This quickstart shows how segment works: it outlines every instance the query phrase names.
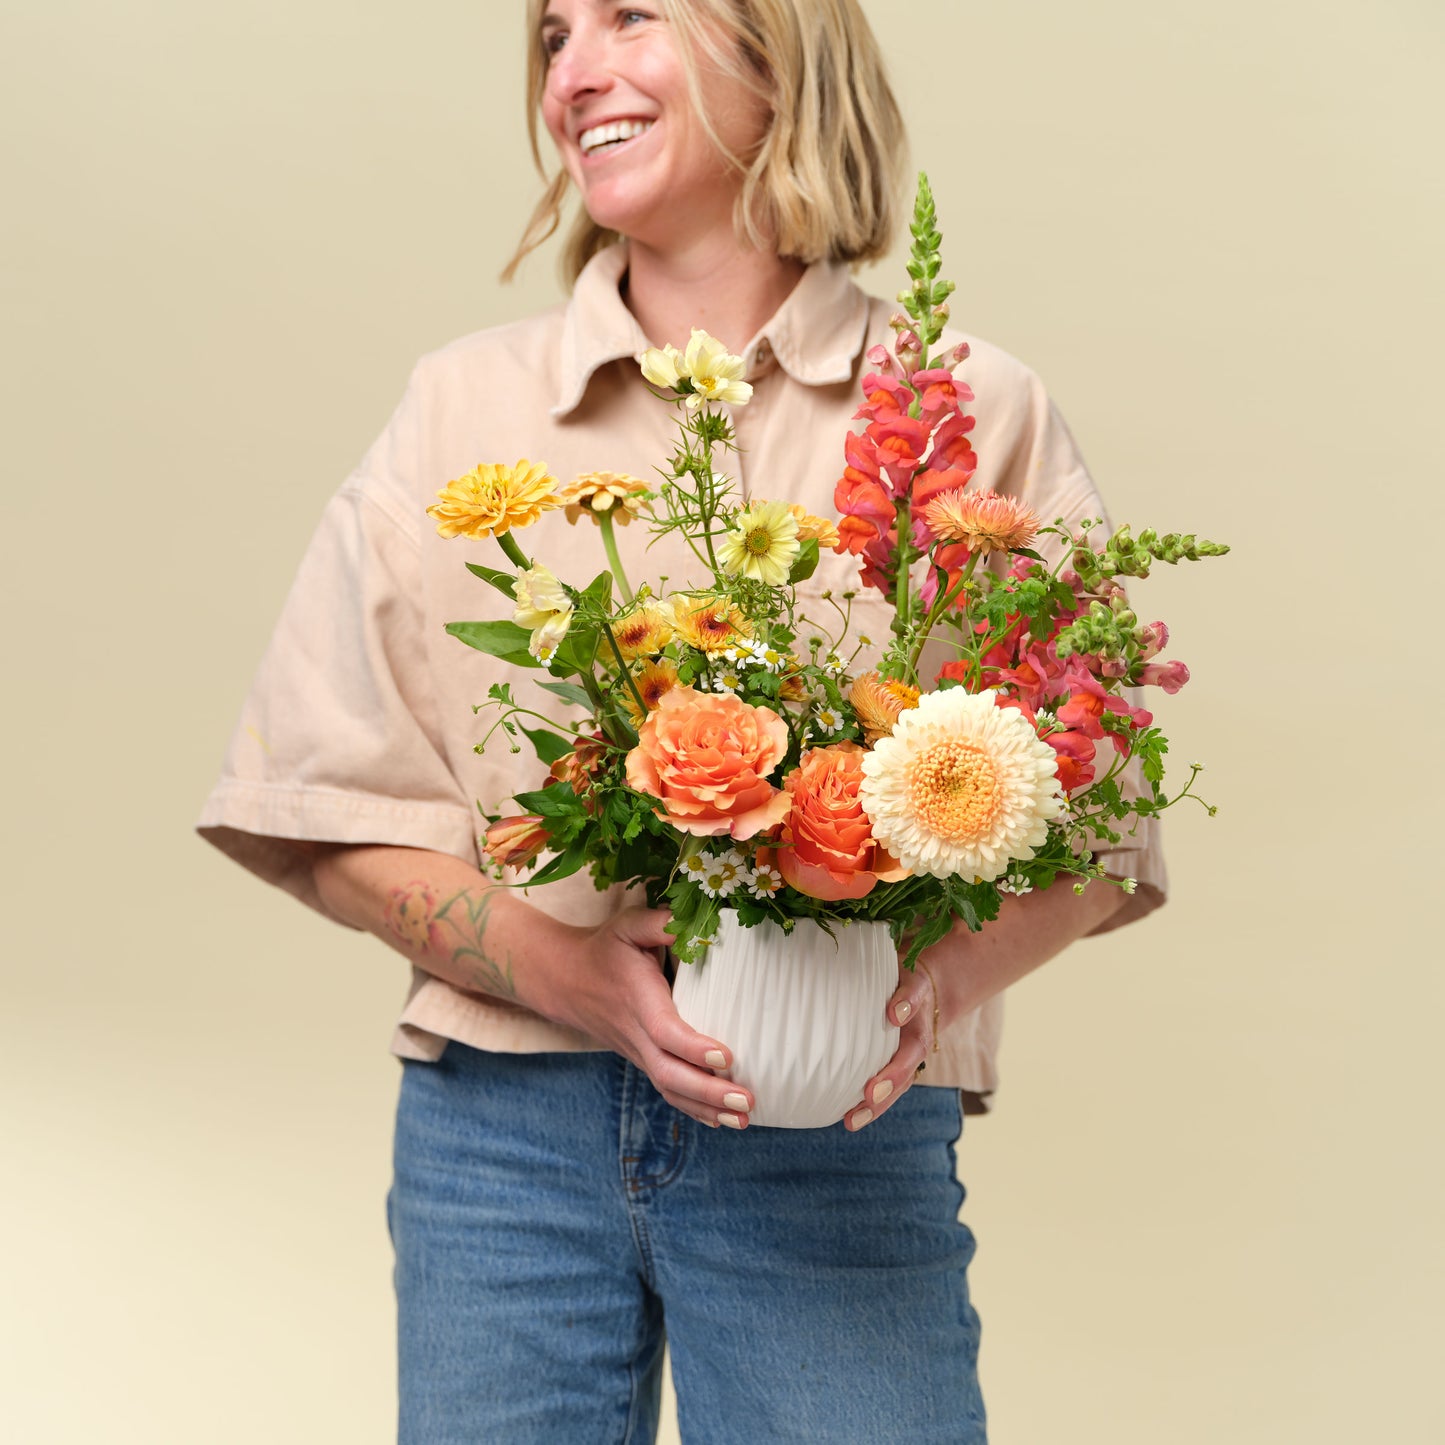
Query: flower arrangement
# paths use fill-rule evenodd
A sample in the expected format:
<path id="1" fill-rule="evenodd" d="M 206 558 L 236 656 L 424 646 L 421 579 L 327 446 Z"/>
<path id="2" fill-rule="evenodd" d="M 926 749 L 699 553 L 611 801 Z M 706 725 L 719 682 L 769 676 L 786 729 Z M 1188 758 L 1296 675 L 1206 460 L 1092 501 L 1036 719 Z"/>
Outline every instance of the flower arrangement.
<path id="1" fill-rule="evenodd" d="M 676 407 L 679 442 L 656 487 L 628 475 L 597 471 L 563 485 L 540 464 L 484 465 L 447 485 L 430 511 L 443 535 L 496 539 L 508 566 L 466 565 L 513 604 L 511 619 L 450 624 L 460 641 L 541 674 L 551 701 L 585 713 L 580 725 L 526 705 L 503 683 L 489 690 L 496 719 L 478 751 L 502 733 L 515 752 L 524 735 L 547 774 L 515 796 L 516 815 L 489 815 L 483 847 L 494 866 L 533 870 L 524 883 L 546 883 L 587 867 L 599 888 L 627 882 L 670 909 L 677 957 L 695 962 L 728 907 L 741 925 L 886 921 L 907 965 L 959 921 L 976 930 L 999 913 L 1000 897 L 1054 884 L 1134 887 L 1107 875 L 1093 853 L 1192 793 L 1199 766 L 1172 796 L 1164 789 L 1165 736 L 1125 689 L 1155 685 L 1172 694 L 1189 678 L 1183 663 L 1159 660 L 1169 636 L 1163 622 L 1141 623 L 1124 592 L 1124 579 L 1147 576 L 1153 564 L 1218 556 L 1228 548 L 1184 535 L 1044 523 L 1017 499 L 974 488 L 972 392 L 957 374 L 968 346 L 939 347 L 953 284 L 939 280 L 941 240 L 927 178 L 922 176 L 912 224 L 913 247 L 892 346 L 870 349 L 857 431 L 847 434 L 833 520 L 778 501 L 735 499 L 717 460 L 737 448 L 728 410 L 750 400 L 742 361 L 704 332 L 639 357 L 642 374 L 661 401 Z M 861 647 L 849 641 L 850 593 L 825 596 L 828 626 L 800 613 L 796 587 L 813 574 L 823 548 L 858 557 L 861 584 L 892 599 L 892 635 L 874 667 L 853 672 Z M 556 508 L 599 527 L 610 568 L 579 588 L 524 553 L 515 534 Z M 635 522 L 682 537 L 699 564 L 690 586 L 664 593 L 629 585 L 613 528 Z"/>

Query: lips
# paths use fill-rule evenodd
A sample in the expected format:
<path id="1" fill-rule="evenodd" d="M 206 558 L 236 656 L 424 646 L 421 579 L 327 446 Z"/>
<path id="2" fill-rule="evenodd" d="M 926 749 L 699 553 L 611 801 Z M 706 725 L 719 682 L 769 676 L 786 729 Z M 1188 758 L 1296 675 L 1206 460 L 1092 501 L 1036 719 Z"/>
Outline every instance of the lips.
<path id="1" fill-rule="evenodd" d="M 605 122 L 592 126 L 579 133 L 577 143 L 584 156 L 591 156 L 609 151 L 643 134 L 653 126 L 652 119 L 628 118 Z"/>

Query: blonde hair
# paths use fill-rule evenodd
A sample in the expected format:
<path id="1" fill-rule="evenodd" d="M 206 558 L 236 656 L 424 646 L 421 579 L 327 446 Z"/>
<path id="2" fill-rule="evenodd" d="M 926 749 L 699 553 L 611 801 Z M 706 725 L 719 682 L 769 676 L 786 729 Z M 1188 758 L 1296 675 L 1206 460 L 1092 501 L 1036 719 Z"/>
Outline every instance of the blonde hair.
<path id="1" fill-rule="evenodd" d="M 674 31 L 695 108 L 716 147 L 743 177 L 733 223 L 740 238 L 753 247 L 809 263 L 823 259 L 854 263 L 880 258 L 889 248 L 899 216 L 901 181 L 906 172 L 906 135 L 874 35 L 856 0 L 661 0 L 660 9 Z M 548 64 L 539 29 L 547 0 L 528 0 L 528 132 L 533 158 L 548 184 L 502 277 L 510 281 L 523 259 L 558 230 L 571 181 L 564 168 L 547 178 L 539 142 L 539 120 Z M 704 58 L 710 67 L 743 84 L 766 103 L 772 117 L 762 143 L 752 157 L 729 153 L 709 121 L 699 73 Z M 570 286 L 593 255 L 618 239 L 579 210 L 566 237 L 561 269 Z"/>

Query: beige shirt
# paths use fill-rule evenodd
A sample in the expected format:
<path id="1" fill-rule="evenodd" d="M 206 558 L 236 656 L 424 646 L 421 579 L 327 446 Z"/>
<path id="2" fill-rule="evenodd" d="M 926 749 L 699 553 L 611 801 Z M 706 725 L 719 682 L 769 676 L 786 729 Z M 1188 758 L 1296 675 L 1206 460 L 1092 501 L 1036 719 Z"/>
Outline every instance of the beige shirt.
<path id="1" fill-rule="evenodd" d="M 568 302 L 532 318 L 467 336 L 419 360 L 396 414 L 323 513 L 243 709 L 198 830 L 231 857 L 325 913 L 299 840 L 401 845 L 441 851 L 478 863 L 479 803 L 506 811 L 510 793 L 539 785 L 545 772 L 527 752 L 473 751 L 487 720 L 472 711 L 495 681 L 511 681 L 520 699 L 544 699 L 530 684 L 542 674 L 512 668 L 447 636 L 445 622 L 508 615 L 504 598 L 464 569 L 465 560 L 504 565 L 495 541 L 441 540 L 423 510 L 443 485 L 483 461 L 541 460 L 564 482 L 583 471 L 608 470 L 652 477 L 675 443 L 673 411 L 648 393 L 632 358 L 648 344 L 618 292 L 627 252 L 617 246 L 592 260 Z M 733 415 L 742 453 L 726 463 L 742 494 L 796 502 L 829 516 L 867 347 L 890 339 L 887 304 L 864 296 L 841 265 L 815 264 L 743 354 L 755 395 Z M 973 353 L 960 372 L 976 392 L 978 485 L 1020 496 L 1045 520 L 1103 515 L 1100 499 L 1063 421 L 1032 371 L 990 344 L 968 337 Z M 466 993 L 416 967 L 391 1047 L 398 1057 L 435 1061 L 449 1039 L 502 1052 L 597 1049 L 601 1044 L 504 1000 Z M 966 1108 L 978 1112 L 994 1087 L 1003 1001 L 997 998 L 946 1029 L 926 1081 L 964 1089 Z M 559 510 L 518 536 L 526 552 L 576 586 L 607 567 L 599 533 L 587 519 L 571 527 Z M 645 523 L 617 529 L 630 581 L 702 582 L 686 546 L 669 536 L 649 550 Z M 1140 917 L 1162 902 L 1166 874 L 1151 830 L 1108 859 L 1111 873 L 1138 878 L 1138 891 L 1106 927 Z M 620 889 L 601 894 L 580 874 L 524 894 L 536 907 L 573 924 L 598 923 L 621 906 Z M 835 615 L 819 594 L 858 586 L 855 559 L 825 553 L 815 577 L 800 589 L 801 610 L 825 626 Z M 853 634 L 885 639 L 891 611 L 877 592 L 861 592 L 853 605 Z"/>

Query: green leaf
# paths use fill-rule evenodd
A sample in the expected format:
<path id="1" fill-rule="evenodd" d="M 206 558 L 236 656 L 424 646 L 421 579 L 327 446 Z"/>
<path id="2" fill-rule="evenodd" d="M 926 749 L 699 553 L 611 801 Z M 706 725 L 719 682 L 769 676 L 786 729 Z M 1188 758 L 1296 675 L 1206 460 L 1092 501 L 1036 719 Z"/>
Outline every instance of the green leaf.
<path id="1" fill-rule="evenodd" d="M 514 665 L 539 668 L 542 664 L 528 652 L 529 631 L 512 621 L 477 621 L 447 623 L 445 631 L 468 645 Z"/>
<path id="2" fill-rule="evenodd" d="M 554 785 L 535 790 L 514 794 L 514 800 L 524 812 L 547 818 L 567 817 L 580 811 L 581 803 L 571 788 L 564 785 Z"/>
<path id="3" fill-rule="evenodd" d="M 531 742 L 540 761 L 549 766 L 553 763 L 573 750 L 572 741 L 548 729 L 530 729 L 523 727 L 522 730 Z"/>
<path id="4" fill-rule="evenodd" d="M 816 570 L 819 559 L 819 545 L 816 538 L 807 538 L 801 544 L 799 553 L 790 571 L 788 580 L 791 585 L 809 579 Z"/>
<path id="5" fill-rule="evenodd" d="M 574 683 L 562 681 L 552 682 L 537 681 L 537 686 L 571 704 L 590 709 L 591 702 L 584 688 Z"/>
<path id="6" fill-rule="evenodd" d="M 529 879 L 529 885 L 553 882 L 577 872 L 586 862 L 586 841 L 585 836 L 575 840 L 562 852 L 553 857 L 546 865 Z"/>
<path id="7" fill-rule="evenodd" d="M 513 574 L 479 564 L 469 562 L 465 564 L 470 571 L 500 591 L 510 599 L 515 601 L 515 578 Z"/>

